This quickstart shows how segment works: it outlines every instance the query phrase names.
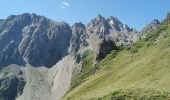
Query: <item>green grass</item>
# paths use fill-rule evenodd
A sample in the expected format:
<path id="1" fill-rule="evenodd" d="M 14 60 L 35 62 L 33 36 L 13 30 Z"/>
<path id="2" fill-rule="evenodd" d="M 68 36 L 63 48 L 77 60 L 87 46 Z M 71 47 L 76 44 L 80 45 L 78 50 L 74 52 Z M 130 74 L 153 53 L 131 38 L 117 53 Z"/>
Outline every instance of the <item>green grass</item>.
<path id="1" fill-rule="evenodd" d="M 69 99 L 72 100 L 91 100 L 95 99 L 104 100 L 156 100 L 167 100 L 169 99 L 170 85 L 170 25 L 161 25 L 160 27 L 149 35 L 148 35 L 146 39 L 142 40 L 139 41 L 132 46 L 118 52 L 113 52 L 110 54 L 104 59 L 99 63 L 99 70 L 94 74 L 90 74 L 90 76 L 86 77 L 84 82 L 67 93 L 63 98 L 65 100 Z M 163 37 L 158 40 L 157 38 L 159 37 L 159 33 L 164 31 L 167 35 Z M 161 99 L 157 99 L 158 95 Z M 116 92 L 118 94 L 113 94 Z M 114 99 L 111 97 L 116 97 Z M 135 48 L 135 52 L 133 51 Z M 82 71 L 85 72 L 87 71 Z M 143 99 L 140 98 L 145 98 Z"/>
<path id="2" fill-rule="evenodd" d="M 87 80 L 85 79 L 91 75 L 91 74 L 95 73 L 95 72 L 97 69 L 96 65 L 95 67 L 93 63 L 94 61 L 94 57 L 95 57 L 93 53 L 92 52 L 87 56 L 83 57 L 82 64 L 82 68 L 80 73 L 73 72 L 72 81 L 72 86 L 71 87 L 73 88 L 79 85 L 85 81 Z"/>
<path id="3" fill-rule="evenodd" d="M 162 92 L 156 91 L 152 89 L 128 89 L 126 90 L 118 90 L 113 92 L 108 95 L 102 97 L 94 98 L 92 99 L 95 100 L 165 100 L 170 99 L 170 95 L 169 95 L 170 93 L 166 92 Z"/>

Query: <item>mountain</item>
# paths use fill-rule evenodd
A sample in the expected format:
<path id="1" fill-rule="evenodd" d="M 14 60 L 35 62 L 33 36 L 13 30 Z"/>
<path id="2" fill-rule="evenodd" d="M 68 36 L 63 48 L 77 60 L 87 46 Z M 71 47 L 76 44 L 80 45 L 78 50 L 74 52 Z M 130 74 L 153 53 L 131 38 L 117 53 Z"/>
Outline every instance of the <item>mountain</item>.
<path id="1" fill-rule="evenodd" d="M 26 14 L 19 15 L 17 16 L 13 15 L 2 21 L 0 25 L 0 67 L 3 67 L 12 64 L 16 64 L 24 66 L 26 64 L 30 64 L 33 66 L 38 67 L 43 66 L 50 67 L 53 65 L 63 57 L 68 54 L 69 41 L 72 35 L 70 26 L 67 24 L 63 22 L 55 22 L 42 16 L 39 16 L 34 14 L 30 14 L 24 13 Z"/>
<path id="2" fill-rule="evenodd" d="M 159 26 L 146 35 L 146 37 L 142 39 L 142 38 L 132 45 L 128 46 L 123 49 L 113 50 L 103 59 L 96 64 L 93 63 L 95 58 L 93 54 L 88 55 L 83 61 L 82 65 L 82 69 L 81 73 L 73 77 L 74 81 L 75 87 L 70 90 L 63 98 L 63 100 L 93 100 L 169 100 L 170 96 L 170 88 L 169 84 L 170 84 L 169 78 L 170 72 L 169 74 L 170 60 L 170 29 L 169 14 L 162 23 L 161 21 Z"/>
<path id="3" fill-rule="evenodd" d="M 96 18 L 91 21 L 86 25 L 80 23 L 76 23 L 71 27 L 67 24 L 63 22 L 55 22 L 42 16 L 39 16 L 35 14 L 30 14 L 26 13 L 21 15 L 14 15 L 10 16 L 6 19 L 0 20 L 0 68 L 12 64 L 17 64 L 23 66 L 27 64 L 37 67 L 43 66 L 50 67 L 53 65 L 63 57 L 67 55 L 68 51 L 78 59 L 79 59 L 79 55 L 75 54 L 79 51 L 80 55 L 87 49 L 89 49 L 96 52 L 99 44 L 105 39 L 109 39 L 113 41 L 119 46 L 120 44 L 127 45 L 134 43 L 137 40 L 133 40 L 133 38 L 136 35 L 131 28 L 126 25 L 121 23 L 117 18 L 113 17 L 106 19 L 99 14 Z"/>
<path id="4" fill-rule="evenodd" d="M 130 28 L 126 25 L 124 26 L 116 17 L 111 19 L 115 21 L 112 24 L 108 23 L 112 20 L 107 20 L 100 15 L 96 18 L 90 21 L 88 25 L 84 25 L 83 23 L 76 23 L 71 26 L 64 22 L 56 22 L 45 17 L 34 14 L 25 13 L 20 15 L 12 15 L 5 19 L 0 19 L 0 66 L 1 70 L 0 75 L 0 98 L 3 100 L 7 99 L 12 100 L 16 99 L 19 100 L 25 100 L 29 99 L 33 100 L 49 98 L 52 100 L 59 99 L 68 91 L 71 84 L 72 77 L 72 72 L 79 69 L 79 73 L 83 69 L 80 67 L 75 67 L 79 64 L 81 65 L 83 59 L 91 52 L 95 54 L 97 62 L 103 59 L 112 49 L 117 49 L 116 41 L 113 40 L 114 36 L 110 36 L 110 34 L 115 34 L 110 30 L 114 30 L 117 32 L 132 32 Z M 58 88 L 62 86 L 63 84 L 62 88 Z"/>
<path id="5" fill-rule="evenodd" d="M 134 29 L 123 23 L 115 17 L 104 18 L 103 16 L 99 15 L 93 19 L 86 25 L 80 22 L 76 23 L 71 26 L 64 22 L 57 22 L 39 15 L 26 13 L 19 15 L 12 15 L 5 19 L 0 19 L 0 100 L 50 100 L 71 99 L 75 100 L 84 99 L 113 99 L 117 100 L 122 99 L 137 98 L 141 99 L 142 98 L 149 100 L 156 97 L 165 98 L 169 97 L 169 83 L 168 79 L 169 53 L 169 42 L 170 18 L 168 14 L 164 21 L 160 23 L 157 19 L 146 26 L 142 32 L 138 32 Z M 160 89 L 156 89 L 157 86 Z"/>

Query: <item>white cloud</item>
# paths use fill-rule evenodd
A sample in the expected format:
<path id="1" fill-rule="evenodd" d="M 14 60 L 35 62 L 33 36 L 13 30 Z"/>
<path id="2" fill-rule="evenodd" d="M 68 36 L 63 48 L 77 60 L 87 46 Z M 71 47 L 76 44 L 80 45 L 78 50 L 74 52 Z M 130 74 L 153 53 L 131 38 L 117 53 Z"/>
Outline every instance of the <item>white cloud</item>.
<path id="1" fill-rule="evenodd" d="M 70 4 L 69 3 L 64 1 L 64 2 L 61 3 L 66 6 L 70 6 Z"/>
<path id="2" fill-rule="evenodd" d="M 63 1 L 60 7 L 63 9 L 70 7 L 70 4 L 68 2 L 64 1 Z"/>

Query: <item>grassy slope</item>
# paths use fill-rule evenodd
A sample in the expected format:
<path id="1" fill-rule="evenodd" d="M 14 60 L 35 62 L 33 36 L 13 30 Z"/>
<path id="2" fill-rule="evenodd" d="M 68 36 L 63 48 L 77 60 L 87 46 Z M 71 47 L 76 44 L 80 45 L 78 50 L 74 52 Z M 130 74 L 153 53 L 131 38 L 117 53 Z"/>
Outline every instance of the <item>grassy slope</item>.
<path id="1" fill-rule="evenodd" d="M 95 72 L 95 68 L 96 69 L 93 65 L 94 58 L 94 54 L 92 52 L 88 54 L 91 54 L 89 55 L 83 59 L 82 63 L 83 67 L 82 65 L 81 73 L 78 74 L 78 76 L 76 72 L 73 72 L 77 70 L 73 70 L 72 81 L 71 85 L 73 85 L 71 87 L 73 88 L 79 85 L 88 79 L 86 78 L 88 77 Z"/>
<path id="2" fill-rule="evenodd" d="M 88 100 L 93 98 L 94 99 L 105 99 L 107 100 L 112 98 L 112 99 L 117 97 L 121 100 L 123 100 L 119 98 L 127 99 L 130 95 L 133 98 L 144 98 L 142 97 L 150 98 L 149 100 L 153 97 L 169 97 L 169 93 L 166 92 L 170 92 L 170 25 L 162 25 L 159 29 L 155 31 L 147 38 L 138 42 L 128 50 L 124 50 L 120 52 L 117 53 L 115 58 L 111 53 L 104 60 L 100 62 L 99 67 L 100 68 L 98 72 L 88 77 L 88 80 L 83 83 L 72 90 L 63 97 L 63 99 L 84 100 Z M 166 31 L 166 36 L 165 36 L 158 41 L 157 40 L 158 34 L 163 31 Z M 134 53 L 131 52 L 136 52 Z"/>

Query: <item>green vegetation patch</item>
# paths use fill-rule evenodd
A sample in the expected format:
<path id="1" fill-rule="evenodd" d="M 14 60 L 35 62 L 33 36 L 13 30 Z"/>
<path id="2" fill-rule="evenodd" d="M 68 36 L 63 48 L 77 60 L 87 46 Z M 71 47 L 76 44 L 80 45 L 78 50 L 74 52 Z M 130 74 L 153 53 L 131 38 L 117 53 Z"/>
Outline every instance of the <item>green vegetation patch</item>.
<path id="1" fill-rule="evenodd" d="M 86 78 L 95 73 L 98 68 L 94 63 L 94 60 L 95 56 L 93 52 L 88 52 L 87 54 L 83 55 L 83 59 L 81 64 L 81 68 L 82 67 L 80 72 L 76 73 L 78 72 L 73 72 L 72 81 L 72 88 L 73 88 L 79 85 L 86 80 Z"/>
<path id="2" fill-rule="evenodd" d="M 128 90 L 118 90 L 113 92 L 108 95 L 102 97 L 96 98 L 91 99 L 94 100 L 169 100 L 170 98 L 170 93 L 168 92 L 154 91 L 156 90 L 150 89 L 134 89 L 136 90 L 130 89 L 126 89 Z"/>

